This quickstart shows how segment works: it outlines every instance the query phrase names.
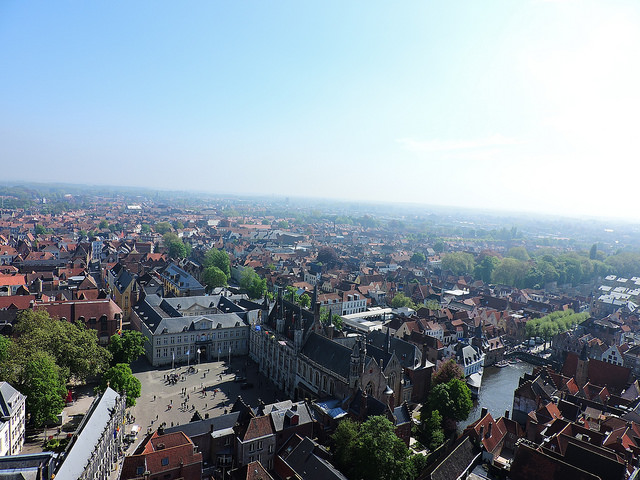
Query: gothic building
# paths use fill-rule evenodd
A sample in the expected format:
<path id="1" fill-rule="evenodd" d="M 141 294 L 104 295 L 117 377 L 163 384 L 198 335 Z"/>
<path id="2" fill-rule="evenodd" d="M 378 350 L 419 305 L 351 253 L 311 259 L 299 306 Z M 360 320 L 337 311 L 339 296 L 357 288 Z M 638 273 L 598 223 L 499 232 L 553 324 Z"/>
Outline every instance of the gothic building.
<path id="1" fill-rule="evenodd" d="M 252 359 L 258 363 L 259 370 L 293 399 L 309 398 L 313 399 L 331 397 L 346 399 L 360 390 L 386 404 L 399 403 L 406 399 L 403 390 L 405 385 L 403 367 L 395 352 L 390 349 L 389 337 L 382 348 L 369 343 L 364 337 L 333 339 L 333 326 L 323 325 L 320 321 L 320 306 L 314 291 L 313 310 L 307 310 L 284 298 L 280 292 L 274 305 L 269 309 L 265 303 L 260 320 L 251 326 L 249 352 Z"/>

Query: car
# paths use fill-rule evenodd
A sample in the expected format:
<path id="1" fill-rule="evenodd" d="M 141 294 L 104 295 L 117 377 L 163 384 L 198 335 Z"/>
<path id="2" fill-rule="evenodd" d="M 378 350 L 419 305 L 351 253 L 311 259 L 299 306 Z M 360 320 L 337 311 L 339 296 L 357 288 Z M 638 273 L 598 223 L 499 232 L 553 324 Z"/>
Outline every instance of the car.
<path id="1" fill-rule="evenodd" d="M 247 378 L 242 376 L 236 375 L 234 379 L 234 382 L 239 383 L 246 382 Z"/>
<path id="2" fill-rule="evenodd" d="M 253 388 L 253 383 L 249 382 L 245 382 L 241 384 L 240 388 L 244 390 Z"/>

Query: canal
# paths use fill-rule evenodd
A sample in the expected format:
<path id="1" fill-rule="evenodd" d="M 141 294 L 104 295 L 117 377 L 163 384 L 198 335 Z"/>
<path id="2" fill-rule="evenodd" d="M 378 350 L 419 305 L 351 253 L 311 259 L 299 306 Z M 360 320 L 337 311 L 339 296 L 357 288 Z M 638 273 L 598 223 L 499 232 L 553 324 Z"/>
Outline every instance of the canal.
<path id="1" fill-rule="evenodd" d="M 523 361 L 503 368 L 491 367 L 485 367 L 479 397 L 466 421 L 460 423 L 458 428 L 463 429 L 467 425 L 479 419 L 482 408 L 487 408 L 493 417 L 497 418 L 504 415 L 506 410 L 509 410 L 511 418 L 514 391 L 518 386 L 519 378 L 526 373 L 532 373 L 533 366 Z"/>

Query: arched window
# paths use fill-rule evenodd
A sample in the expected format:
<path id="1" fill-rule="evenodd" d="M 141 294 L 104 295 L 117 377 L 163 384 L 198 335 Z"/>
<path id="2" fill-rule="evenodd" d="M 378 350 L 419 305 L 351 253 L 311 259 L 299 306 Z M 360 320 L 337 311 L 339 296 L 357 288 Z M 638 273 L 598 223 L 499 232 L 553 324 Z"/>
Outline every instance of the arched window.
<path id="1" fill-rule="evenodd" d="M 368 395 L 372 395 L 373 391 L 373 386 L 372 382 L 369 382 L 366 387 L 365 390 L 365 391 L 367 394 Z"/>
<path id="2" fill-rule="evenodd" d="M 333 380 L 330 380 L 329 385 L 329 393 L 332 395 L 334 395 L 335 385 Z"/>
<path id="3" fill-rule="evenodd" d="M 315 374 L 315 378 L 314 385 L 319 386 L 320 386 L 320 377 L 318 372 L 316 370 Z"/>
<path id="4" fill-rule="evenodd" d="M 323 376 L 323 386 L 322 388 L 326 393 L 327 389 L 327 377 L 325 376 Z"/>
<path id="5" fill-rule="evenodd" d="M 389 377 L 389 386 L 394 390 L 396 390 L 396 376 L 395 372 L 392 372 Z"/>

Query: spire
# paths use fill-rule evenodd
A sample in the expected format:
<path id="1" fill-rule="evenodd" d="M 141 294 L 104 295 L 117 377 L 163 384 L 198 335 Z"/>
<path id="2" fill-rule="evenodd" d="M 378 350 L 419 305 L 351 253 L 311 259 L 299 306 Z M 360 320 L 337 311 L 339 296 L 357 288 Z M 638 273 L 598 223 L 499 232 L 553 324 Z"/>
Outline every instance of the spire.
<path id="1" fill-rule="evenodd" d="M 385 346 L 385 353 L 389 353 L 390 347 L 390 329 L 388 326 L 386 331 Z"/>

